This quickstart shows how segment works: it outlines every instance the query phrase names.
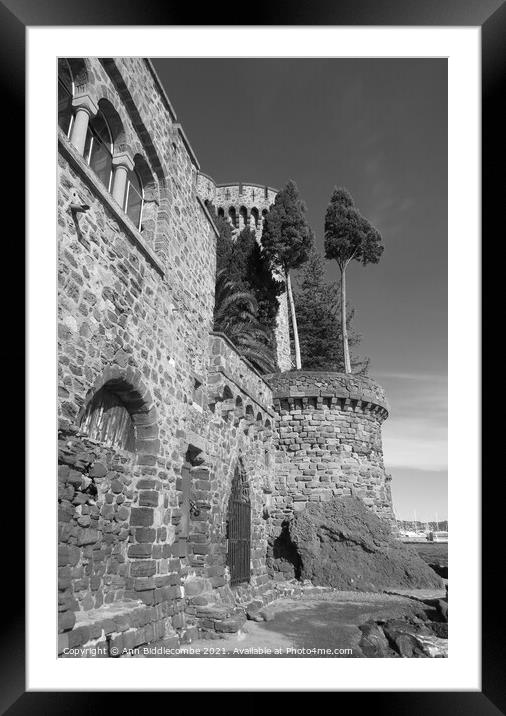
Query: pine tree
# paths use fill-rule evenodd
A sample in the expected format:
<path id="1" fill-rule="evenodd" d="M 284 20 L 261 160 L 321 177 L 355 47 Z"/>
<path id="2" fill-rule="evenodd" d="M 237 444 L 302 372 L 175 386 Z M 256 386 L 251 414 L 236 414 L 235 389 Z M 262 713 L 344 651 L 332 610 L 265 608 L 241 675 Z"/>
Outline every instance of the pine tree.
<path id="1" fill-rule="evenodd" d="M 360 261 L 364 265 L 378 262 L 383 252 L 382 238 L 379 232 L 359 213 L 349 192 L 343 188 L 335 188 L 325 214 L 325 252 L 326 258 L 335 259 L 339 267 L 341 275 L 341 325 L 344 365 L 344 372 L 351 373 L 351 367 L 346 315 L 346 268 L 352 260 Z"/>
<path id="2" fill-rule="evenodd" d="M 344 360 L 340 321 L 340 292 L 337 282 L 328 283 L 325 279 L 324 258 L 313 248 L 302 273 L 298 278 L 295 293 L 295 302 L 298 320 L 302 368 L 308 370 L 319 370 L 344 371 Z M 349 328 L 349 345 L 356 346 L 362 337 L 353 330 L 352 325 L 354 311 L 348 305 L 347 310 L 347 324 Z M 367 371 L 369 359 L 363 360 L 352 354 L 351 361 L 353 372 L 363 373 Z"/>

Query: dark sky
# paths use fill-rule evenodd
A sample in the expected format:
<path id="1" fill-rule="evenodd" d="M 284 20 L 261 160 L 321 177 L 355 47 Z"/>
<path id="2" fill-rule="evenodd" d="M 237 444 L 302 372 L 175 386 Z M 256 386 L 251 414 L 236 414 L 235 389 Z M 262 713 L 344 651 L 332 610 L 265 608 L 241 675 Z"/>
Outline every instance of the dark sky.
<path id="1" fill-rule="evenodd" d="M 348 293 L 356 312 L 355 327 L 364 335 L 360 352 L 371 357 L 371 373 L 387 390 L 392 412 L 384 427 L 385 461 L 393 476 L 394 504 L 398 517 L 426 519 L 447 516 L 446 431 L 447 392 L 447 64 L 445 59 L 159 59 L 153 63 L 204 171 L 218 182 L 251 181 L 281 188 L 289 178 L 296 180 L 319 245 L 323 246 L 324 213 L 334 185 L 347 186 L 360 210 L 383 234 L 385 250 L 380 264 L 365 267 L 355 264 L 348 271 Z M 328 277 L 337 278 L 337 265 L 328 262 Z"/>

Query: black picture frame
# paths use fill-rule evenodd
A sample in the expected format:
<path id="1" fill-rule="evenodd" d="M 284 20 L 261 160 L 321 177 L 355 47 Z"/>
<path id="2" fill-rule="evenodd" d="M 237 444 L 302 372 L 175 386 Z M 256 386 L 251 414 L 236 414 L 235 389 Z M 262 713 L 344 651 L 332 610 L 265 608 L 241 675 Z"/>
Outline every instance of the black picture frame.
<path id="1" fill-rule="evenodd" d="M 232 24 L 281 25 L 369 25 L 482 26 L 482 246 L 493 247 L 503 225 L 499 218 L 504 202 L 504 181 L 497 169 L 504 167 L 504 76 L 506 69 L 506 4 L 501 0 L 350 0 L 340 3 L 324 0 L 295 4 L 271 0 L 261 0 L 254 5 L 254 23 L 246 10 L 218 11 L 214 4 L 198 8 L 199 25 Z M 374 712 L 415 716 L 455 713 L 489 715 L 506 713 L 505 663 L 506 645 L 500 585 L 503 561 L 495 547 L 501 547 L 502 499 L 497 499 L 502 469 L 491 462 L 502 444 L 498 425 L 491 421 L 484 432 L 482 523 L 485 527 L 482 537 L 483 592 L 482 601 L 482 692 L 407 692 L 355 693 L 351 695 L 370 702 Z M 119 0 L 78 2 L 74 0 L 54 0 L 45 3 L 35 0 L 3 0 L 0 4 L 0 68 L 3 102 L 4 137 L 19 137 L 25 118 L 25 32 L 27 26 L 62 25 L 194 25 L 195 7 L 167 1 L 145 0 L 138 2 Z M 4 540 L 11 546 L 2 556 L 5 584 L 4 630 L 0 640 L 2 681 L 0 711 L 14 716 L 36 712 L 49 714 L 84 713 L 101 708 L 119 708 L 112 695 L 93 692 L 80 693 L 25 692 L 23 571 L 19 562 L 23 547 L 23 534 L 16 514 L 16 539 Z M 9 162 L 9 214 L 16 216 L 16 232 L 3 242 L 4 260 L 21 271 L 23 264 L 24 171 L 24 150 L 18 140 L 15 161 Z M 2 353 L 4 376 L 22 372 L 24 335 L 19 313 L 23 308 L 23 292 L 17 279 L 17 310 L 8 310 L 4 316 L 4 327 L 11 349 Z M 501 263 L 499 259 L 484 263 L 482 310 L 489 327 L 495 302 L 491 288 L 500 284 L 492 274 Z M 22 435 L 18 434 L 19 450 L 15 450 L 16 441 L 4 446 L 17 457 L 15 488 L 12 477 L 5 485 L 4 499 L 13 488 L 17 506 L 22 504 L 21 458 L 23 454 Z M 495 365 L 492 376 L 483 380 L 483 416 L 487 415 L 501 399 Z M 22 378 L 6 382 L 13 392 L 9 404 L 22 410 L 23 403 Z M 497 341 L 497 331 L 483 330 L 484 356 L 492 357 L 492 340 Z M 348 708 L 342 701 L 349 694 L 339 693 L 339 709 Z M 137 701 L 137 694 L 128 694 L 131 709 Z M 222 22 L 221 15 L 234 21 Z"/>

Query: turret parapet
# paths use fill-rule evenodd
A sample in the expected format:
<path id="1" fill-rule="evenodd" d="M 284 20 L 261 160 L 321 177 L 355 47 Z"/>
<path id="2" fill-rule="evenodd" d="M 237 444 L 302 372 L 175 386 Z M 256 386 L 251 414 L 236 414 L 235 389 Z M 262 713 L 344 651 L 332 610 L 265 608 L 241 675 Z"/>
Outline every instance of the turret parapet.
<path id="1" fill-rule="evenodd" d="M 367 506 L 394 526 L 395 520 L 392 504 L 391 484 L 384 467 L 381 431 L 382 425 L 388 414 L 388 406 L 383 388 L 372 379 L 362 375 L 317 371 L 288 371 L 283 373 L 264 376 L 272 387 L 274 408 L 277 415 L 276 426 L 279 456 L 276 489 L 272 514 L 281 526 L 289 511 L 302 509 L 308 502 L 329 500 L 335 497 L 354 495 L 361 498 Z"/>
<path id="2" fill-rule="evenodd" d="M 272 387 L 275 405 L 285 402 L 306 404 L 310 398 L 316 405 L 320 404 L 343 410 L 352 410 L 356 412 L 372 412 L 384 420 L 388 415 L 389 408 L 383 388 L 372 379 L 362 375 L 334 372 L 304 371 L 289 371 L 267 376 L 268 381 Z"/>
<path id="3" fill-rule="evenodd" d="M 278 190 L 268 186 L 249 182 L 215 183 L 213 179 L 200 171 L 197 177 L 197 191 L 202 200 L 213 204 L 218 214 L 229 219 L 234 228 L 241 230 L 247 225 L 261 233 L 262 226 L 264 217 L 274 202 Z"/>

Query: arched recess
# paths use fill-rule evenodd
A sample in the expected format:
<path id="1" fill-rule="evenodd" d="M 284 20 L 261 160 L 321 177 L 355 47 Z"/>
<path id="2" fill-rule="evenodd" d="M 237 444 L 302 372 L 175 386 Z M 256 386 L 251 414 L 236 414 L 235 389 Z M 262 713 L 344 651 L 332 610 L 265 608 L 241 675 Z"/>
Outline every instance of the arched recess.
<path id="1" fill-rule="evenodd" d="M 99 109 L 103 114 L 107 121 L 111 131 L 114 147 L 116 151 L 123 151 L 129 148 L 129 144 L 123 122 L 119 113 L 110 100 L 104 97 L 102 97 L 98 102 Z"/>
<path id="2" fill-rule="evenodd" d="M 58 58 L 58 124 L 68 137 L 70 134 L 74 116 L 73 112 L 72 101 L 76 95 L 85 92 L 89 88 L 90 82 L 87 64 L 83 58 Z"/>
<path id="3" fill-rule="evenodd" d="M 227 540 L 227 563 L 230 573 L 230 587 L 249 582 L 251 575 L 251 508 L 249 483 L 242 459 L 239 457 L 234 473 L 228 506 L 226 534 Z"/>
<path id="4" fill-rule="evenodd" d="M 139 193 L 135 188 L 128 184 L 125 200 L 125 210 L 148 243 L 153 244 L 156 233 L 156 218 L 160 202 L 158 184 L 146 160 L 141 154 L 137 153 L 134 157 L 134 174 L 140 183 L 142 192 L 139 200 Z M 137 205 L 133 205 L 131 198 L 131 191 L 132 187 L 134 191 L 133 197 Z"/>
<path id="5" fill-rule="evenodd" d="M 245 206 L 241 206 L 239 210 L 239 214 L 242 220 L 241 222 L 244 227 L 246 227 L 248 221 L 247 210 Z"/>
<path id="6" fill-rule="evenodd" d="M 157 410 L 152 403 L 151 395 L 143 383 L 132 372 L 109 368 L 103 376 L 97 380 L 78 418 L 81 434 L 101 444 L 131 453 L 156 456 L 159 450 Z"/>
<path id="7" fill-rule="evenodd" d="M 250 213 L 253 219 L 256 229 L 259 225 L 259 210 L 255 207 L 253 207 Z"/>
<path id="8" fill-rule="evenodd" d="M 107 190 L 111 192 L 113 176 L 113 156 L 128 149 L 125 132 L 121 118 L 111 102 L 105 98 L 101 98 L 98 103 L 98 111 L 96 115 L 90 118 L 86 138 L 83 155 L 86 162 L 105 186 Z"/>
<path id="9" fill-rule="evenodd" d="M 233 226 L 236 227 L 237 225 L 237 217 L 236 210 L 234 206 L 231 206 L 228 211 L 228 215 L 230 219 Z"/>
<path id="10" fill-rule="evenodd" d="M 84 92 L 91 84 L 91 76 L 88 69 L 88 61 L 83 58 L 66 58 L 69 64 L 72 72 L 76 93 Z"/>
<path id="11" fill-rule="evenodd" d="M 217 213 L 219 217 L 224 218 L 225 212 L 223 207 L 219 207 Z"/>

